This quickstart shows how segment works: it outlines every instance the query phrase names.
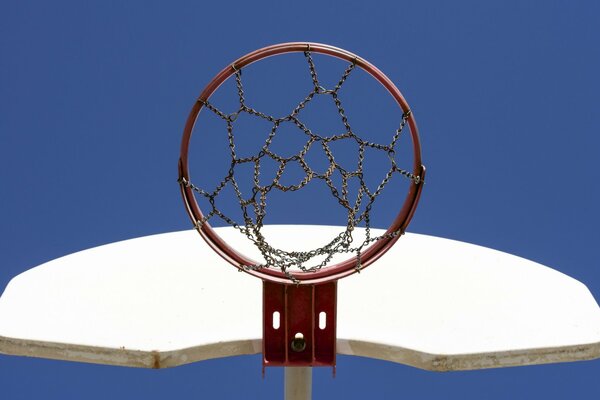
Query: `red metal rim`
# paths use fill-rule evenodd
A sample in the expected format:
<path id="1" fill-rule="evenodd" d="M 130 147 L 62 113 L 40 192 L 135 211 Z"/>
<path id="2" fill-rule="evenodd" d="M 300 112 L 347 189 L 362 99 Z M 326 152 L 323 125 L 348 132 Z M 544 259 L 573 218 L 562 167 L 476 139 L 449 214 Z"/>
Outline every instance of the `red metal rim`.
<path id="1" fill-rule="evenodd" d="M 189 114 L 183 133 L 179 163 L 179 178 L 191 182 L 188 165 L 190 142 L 196 121 L 205 101 L 237 70 L 268 57 L 288 53 L 309 51 L 339 58 L 354 63 L 368 73 L 386 88 L 404 112 L 410 112 L 408 104 L 401 93 L 389 78 L 373 65 L 354 54 L 342 49 L 320 43 L 295 42 L 272 45 L 252 52 L 238 59 L 218 73 L 202 92 Z M 422 163 L 419 136 L 413 112 L 411 112 L 407 120 L 413 145 L 413 174 L 420 177 L 420 182 L 411 181 L 410 187 L 401 209 L 386 232 L 390 233 L 399 231 L 404 232 L 410 221 L 418 203 L 423 183 L 425 169 Z M 256 265 L 255 261 L 238 252 L 224 241 L 208 223 L 204 223 L 198 231 L 211 248 L 232 265 L 264 280 L 287 284 L 293 283 L 280 270 L 264 269 L 247 271 L 243 269 L 243 265 Z M 294 273 L 294 277 L 302 284 L 317 284 L 336 280 L 356 272 L 356 256 L 314 272 L 302 272 Z M 366 267 L 375 261 L 392 247 L 400 235 L 378 240 L 361 254 L 361 268 Z M 186 209 L 194 224 L 205 217 L 195 199 L 193 189 L 182 184 L 181 190 Z"/>

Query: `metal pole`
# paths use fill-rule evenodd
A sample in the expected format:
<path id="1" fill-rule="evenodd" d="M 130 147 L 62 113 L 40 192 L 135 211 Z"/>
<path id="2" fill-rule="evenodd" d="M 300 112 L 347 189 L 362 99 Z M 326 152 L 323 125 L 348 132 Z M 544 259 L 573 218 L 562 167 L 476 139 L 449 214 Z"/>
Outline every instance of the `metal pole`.
<path id="1" fill-rule="evenodd" d="M 285 400 L 311 400 L 312 396 L 312 367 L 285 367 L 285 381 L 284 385 L 285 395 Z"/>

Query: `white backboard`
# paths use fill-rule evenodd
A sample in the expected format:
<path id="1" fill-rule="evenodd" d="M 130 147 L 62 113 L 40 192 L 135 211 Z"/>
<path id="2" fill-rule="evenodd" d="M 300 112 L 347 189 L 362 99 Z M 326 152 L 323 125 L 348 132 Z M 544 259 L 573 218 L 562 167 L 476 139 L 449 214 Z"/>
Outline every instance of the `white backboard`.
<path id="1" fill-rule="evenodd" d="M 211 250 L 194 230 L 138 238 L 89 249 L 54 260 L 20 274 L 9 283 L 0 299 L 0 353 L 137 367 L 164 368 L 208 359 L 261 352 L 261 280 L 239 272 Z M 600 358 L 600 309 L 588 289 L 581 283 L 555 270 L 525 259 L 471 244 L 419 234 L 406 234 L 386 255 L 362 272 L 338 281 L 337 353 L 387 360 L 429 370 L 463 370 Z M 340 231 L 337 227 L 280 225 L 264 227 L 267 234 L 289 243 L 320 244 Z M 242 236 L 231 228 L 217 228 L 218 233 L 236 248 L 247 249 Z"/>

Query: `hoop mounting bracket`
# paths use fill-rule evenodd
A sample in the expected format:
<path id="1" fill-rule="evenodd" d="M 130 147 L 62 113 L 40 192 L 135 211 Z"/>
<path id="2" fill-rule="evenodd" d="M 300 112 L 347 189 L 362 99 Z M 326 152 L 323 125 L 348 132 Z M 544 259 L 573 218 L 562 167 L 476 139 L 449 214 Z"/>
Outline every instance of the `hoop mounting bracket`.
<path id="1" fill-rule="evenodd" d="M 336 360 L 336 315 L 337 281 L 314 285 L 294 285 L 282 284 L 264 280 L 263 285 L 263 373 L 265 367 L 276 366 L 335 366 Z"/>

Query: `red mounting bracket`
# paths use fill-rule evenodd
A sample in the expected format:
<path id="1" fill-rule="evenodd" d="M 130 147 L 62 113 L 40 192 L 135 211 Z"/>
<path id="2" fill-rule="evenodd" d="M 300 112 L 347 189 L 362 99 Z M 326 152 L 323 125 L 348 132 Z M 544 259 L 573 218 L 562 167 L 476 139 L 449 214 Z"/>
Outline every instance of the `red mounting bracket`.
<path id="1" fill-rule="evenodd" d="M 335 366 L 336 360 L 336 313 L 337 285 L 336 281 L 315 285 L 300 285 L 276 283 L 269 281 L 263 281 L 263 368 L 273 366 Z"/>

